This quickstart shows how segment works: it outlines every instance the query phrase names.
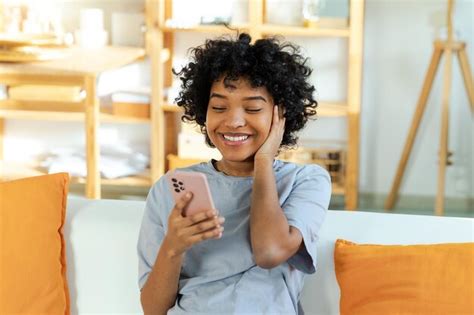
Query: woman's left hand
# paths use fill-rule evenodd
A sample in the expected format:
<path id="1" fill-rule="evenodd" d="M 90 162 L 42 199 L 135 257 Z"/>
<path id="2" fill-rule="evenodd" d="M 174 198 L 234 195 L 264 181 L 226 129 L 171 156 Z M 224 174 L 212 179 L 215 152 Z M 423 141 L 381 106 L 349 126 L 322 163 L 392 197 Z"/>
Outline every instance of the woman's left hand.
<path id="1" fill-rule="evenodd" d="M 283 115 L 283 111 L 278 109 L 280 108 L 275 104 L 273 111 L 272 123 L 269 134 L 266 140 L 262 145 L 257 151 L 255 155 L 255 159 L 266 158 L 273 160 L 277 154 L 281 144 L 284 132 L 286 119 Z"/>

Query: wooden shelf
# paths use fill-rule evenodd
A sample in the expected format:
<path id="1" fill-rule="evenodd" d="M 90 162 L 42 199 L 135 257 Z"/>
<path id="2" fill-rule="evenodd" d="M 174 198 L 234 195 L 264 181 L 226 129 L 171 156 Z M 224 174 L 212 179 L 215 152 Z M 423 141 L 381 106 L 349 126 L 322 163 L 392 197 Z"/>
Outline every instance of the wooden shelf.
<path id="1" fill-rule="evenodd" d="M 276 25 L 270 24 L 262 24 L 259 29 L 262 34 L 267 35 L 273 35 L 296 36 L 301 36 L 324 37 L 349 37 L 350 31 L 348 27 L 342 28 L 335 28 L 313 27 L 289 26 Z"/>
<path id="2" fill-rule="evenodd" d="M 149 171 L 144 172 L 144 173 L 134 176 L 123 177 L 115 179 L 107 179 L 101 178 L 101 185 L 116 186 L 130 186 L 147 187 L 151 187 L 151 181 Z M 73 177 L 71 180 L 72 183 L 85 184 L 85 178 L 79 177 Z"/>
<path id="3" fill-rule="evenodd" d="M 0 109 L 0 117 L 3 118 L 18 119 L 27 120 L 50 121 L 75 121 L 82 122 L 85 118 L 85 114 L 81 112 L 58 112 L 40 111 L 18 110 L 4 110 Z M 151 120 L 149 119 L 119 116 L 114 115 L 105 113 L 100 113 L 100 121 L 107 123 L 147 123 Z"/>
<path id="4" fill-rule="evenodd" d="M 83 101 L 79 102 L 67 101 L 57 101 L 35 100 L 21 100 L 5 99 L 0 101 L 0 110 L 14 110 L 37 111 L 50 111 L 75 112 L 79 112 L 84 111 L 85 107 Z"/>
<path id="5" fill-rule="evenodd" d="M 105 71 L 115 69 L 145 57 L 145 53 L 144 49 L 131 47 L 108 46 L 99 48 L 89 49 L 74 46 L 69 48 L 65 48 L 60 51 L 65 57 L 48 61 L 25 63 L 2 63 L 0 66 L 0 73 L 2 76 L 2 83 L 6 83 L 12 85 L 21 84 L 25 84 L 25 79 L 16 80 L 16 77 L 6 77 L 7 74 L 10 75 L 27 73 L 31 75 L 32 81 L 27 83 L 34 84 L 52 84 L 52 77 L 62 75 L 97 75 Z M 75 82 L 69 82 L 64 77 L 55 80 L 54 84 L 61 84 L 70 85 Z M 169 51 L 164 50 L 161 55 L 163 59 L 169 58 Z M 48 75 L 47 79 L 37 77 L 40 75 Z"/>
<path id="6" fill-rule="evenodd" d="M 316 108 L 317 112 L 318 117 L 339 117 L 346 116 L 348 112 L 348 108 L 347 104 L 343 103 L 335 102 L 320 102 L 319 104 L 318 102 L 318 107 Z"/>
<path id="7" fill-rule="evenodd" d="M 163 107 L 162 107 L 165 112 L 183 112 L 183 109 L 175 104 L 164 104 Z"/>
<path id="8" fill-rule="evenodd" d="M 162 31 L 170 33 L 177 32 L 188 32 L 211 33 L 221 34 L 230 33 L 235 33 L 236 30 L 241 31 L 248 31 L 249 27 L 246 23 L 241 25 L 230 25 L 227 27 L 223 25 L 198 25 L 191 27 L 164 27 Z"/>
<path id="9" fill-rule="evenodd" d="M 268 24 L 264 24 L 258 27 L 258 31 L 265 35 L 277 35 L 298 36 L 345 37 L 349 37 L 349 27 L 313 27 L 291 26 Z M 187 32 L 210 33 L 220 34 L 233 33 L 237 31 L 249 31 L 250 27 L 246 24 L 239 25 L 231 25 L 227 27 L 223 25 L 198 25 L 191 27 L 164 27 L 163 30 L 168 33 L 179 32 Z"/>

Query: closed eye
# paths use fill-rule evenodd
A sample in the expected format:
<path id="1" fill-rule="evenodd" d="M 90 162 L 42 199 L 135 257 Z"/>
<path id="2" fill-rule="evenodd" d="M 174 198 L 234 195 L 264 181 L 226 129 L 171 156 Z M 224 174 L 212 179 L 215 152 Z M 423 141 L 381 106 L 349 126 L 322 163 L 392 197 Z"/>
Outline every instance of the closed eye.
<path id="1" fill-rule="evenodd" d="M 221 112 L 225 110 L 227 108 L 220 106 L 211 106 L 211 109 L 217 112 Z"/>
<path id="2" fill-rule="evenodd" d="M 260 108 L 258 109 L 247 109 L 245 110 L 249 113 L 257 113 L 261 111 L 263 109 Z"/>

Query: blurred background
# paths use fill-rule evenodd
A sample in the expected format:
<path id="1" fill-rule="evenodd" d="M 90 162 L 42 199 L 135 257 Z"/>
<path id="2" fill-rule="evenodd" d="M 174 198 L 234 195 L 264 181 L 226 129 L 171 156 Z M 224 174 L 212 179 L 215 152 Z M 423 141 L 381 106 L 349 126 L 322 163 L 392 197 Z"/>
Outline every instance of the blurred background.
<path id="1" fill-rule="evenodd" d="M 181 110 L 172 103 L 179 90 L 179 83 L 171 74 L 171 68 L 178 69 L 187 62 L 189 48 L 203 44 L 206 39 L 236 33 L 225 26 L 249 32 L 254 38 L 277 35 L 283 40 L 298 44 L 314 69 L 311 81 L 315 86 L 320 107 L 318 120 L 310 121 L 301 135 L 298 149 L 283 154 L 280 158 L 302 163 L 319 163 L 330 171 L 335 185 L 331 208 L 382 211 L 392 185 L 433 52 L 435 40 L 445 40 L 447 36 L 447 1 L 361 0 L 194 0 L 154 1 L 132 0 L 58 0 L 26 1 L 0 0 L 0 80 L 3 100 L 0 104 L 0 154 L 3 180 L 67 170 L 74 178 L 70 193 L 95 198 L 144 199 L 151 184 L 169 169 L 212 158 L 219 158 L 219 154 L 205 146 L 202 136 L 193 127 L 180 123 Z M 435 76 L 393 211 L 404 213 L 433 214 L 438 182 L 444 59 L 442 59 Z M 453 58 L 449 105 L 449 161 L 444 182 L 444 215 L 473 217 L 474 213 L 473 153 L 474 141 L 473 114 L 458 60 Z M 455 40 L 464 42 L 472 75 L 474 27 L 474 0 L 459 0 L 455 2 L 453 18 Z M 86 78 L 95 81 L 92 88 Z"/>

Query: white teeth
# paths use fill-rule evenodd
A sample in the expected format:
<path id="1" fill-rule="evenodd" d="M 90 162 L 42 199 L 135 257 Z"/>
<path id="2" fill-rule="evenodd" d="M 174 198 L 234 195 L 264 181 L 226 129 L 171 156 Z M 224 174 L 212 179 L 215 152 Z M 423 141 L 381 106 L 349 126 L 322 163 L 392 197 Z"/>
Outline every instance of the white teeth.
<path id="1" fill-rule="evenodd" d="M 238 136 L 236 137 L 224 135 L 224 138 L 229 141 L 242 141 L 246 140 L 249 136 Z"/>

